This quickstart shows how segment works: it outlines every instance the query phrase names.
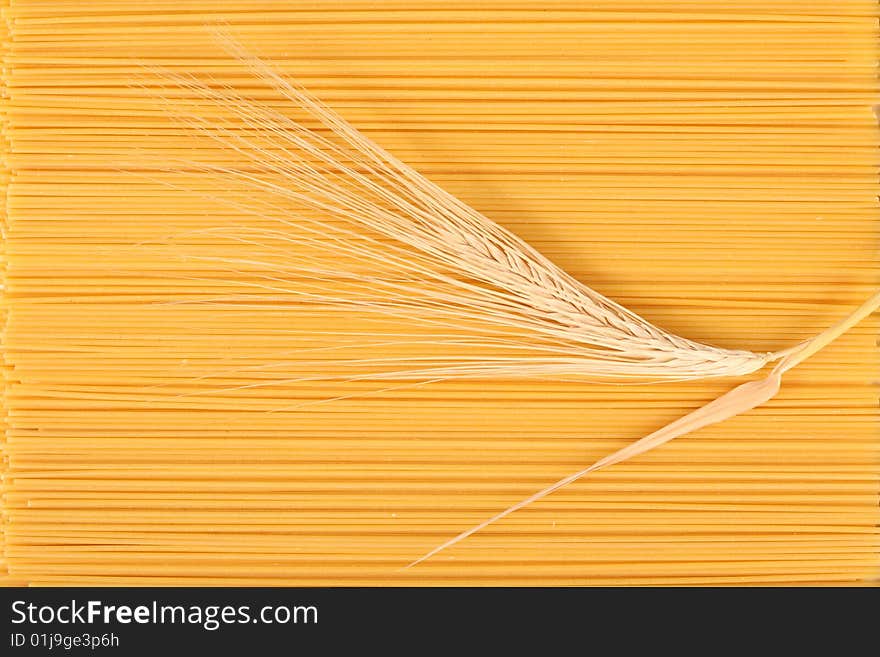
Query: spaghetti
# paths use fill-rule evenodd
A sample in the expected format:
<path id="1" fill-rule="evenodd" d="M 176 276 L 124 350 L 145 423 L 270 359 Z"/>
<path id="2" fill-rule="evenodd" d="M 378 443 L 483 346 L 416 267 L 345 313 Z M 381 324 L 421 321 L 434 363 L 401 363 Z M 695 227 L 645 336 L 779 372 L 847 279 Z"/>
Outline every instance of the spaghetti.
<path id="1" fill-rule="evenodd" d="M 276 197 L 215 174 L 224 167 L 241 166 L 241 153 L 174 120 L 166 109 L 191 104 L 230 135 L 249 134 L 254 117 L 199 102 L 198 93 L 144 72 L 143 62 L 235 90 L 283 113 L 285 100 L 219 47 L 204 24 L 219 21 L 401 158 L 532 244 L 572 274 L 659 326 L 697 341 L 762 353 L 778 352 L 824 329 L 876 289 L 876 122 L 869 108 L 875 100 L 875 3 L 845 1 L 803 11 L 798 3 L 738 3 L 735 10 L 697 2 L 556 4 L 547 12 L 504 2 L 486 13 L 447 3 L 417 7 L 352 3 L 278 11 L 278 3 L 188 3 L 180 13 L 160 2 L 147 14 L 134 3 L 13 2 L 6 8 L 5 133 L 6 146 L 4 548 L 9 582 L 42 584 L 721 583 L 863 583 L 878 572 L 875 319 L 859 326 L 790 375 L 780 396 L 762 409 L 575 484 L 407 572 L 398 568 L 442 540 L 731 387 L 728 382 L 615 385 L 513 377 L 398 384 L 373 377 L 309 378 L 324 363 L 363 363 L 415 357 L 430 340 L 433 364 L 451 356 L 486 359 L 486 342 L 437 341 L 437 329 L 359 313 L 291 300 L 287 259 L 313 263 L 323 243 L 291 251 L 289 226 L 279 238 L 277 218 L 291 210 Z"/>

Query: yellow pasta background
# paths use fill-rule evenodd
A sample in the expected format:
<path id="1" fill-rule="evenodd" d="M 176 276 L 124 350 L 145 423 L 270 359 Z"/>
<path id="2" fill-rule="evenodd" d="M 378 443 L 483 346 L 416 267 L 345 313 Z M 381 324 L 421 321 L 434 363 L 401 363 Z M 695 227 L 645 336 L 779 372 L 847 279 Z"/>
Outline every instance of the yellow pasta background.
<path id="1" fill-rule="evenodd" d="M 327 332 L 383 331 L 382 321 L 356 314 L 272 306 L 269 290 L 248 305 L 187 303 L 241 293 L 235 275 L 191 254 L 247 259 L 260 251 L 198 232 L 219 225 L 265 225 L 237 207 L 263 202 L 218 180 L 170 170 L 185 158 L 234 162 L 237 155 L 183 129 L 164 109 L 186 93 L 157 87 L 150 66 L 198 76 L 279 104 L 216 40 L 216 24 L 338 111 L 364 133 L 455 195 L 523 238 L 591 287 L 675 334 L 724 347 L 772 351 L 795 345 L 843 316 L 880 286 L 878 255 L 878 3 L 868 0 L 495 2 L 377 2 L 12 0 L 2 4 L 3 80 L 3 473 L 0 572 L 10 585 L 566 585 L 871 584 L 880 576 L 880 444 L 878 432 L 878 319 L 873 317 L 787 375 L 780 395 L 765 406 L 583 479 L 408 571 L 400 568 L 445 539 L 722 393 L 733 381 L 619 385 L 509 379 L 444 382 L 404 387 L 291 380 L 290 351 L 305 348 L 318 361 Z M 393 351 L 374 340 L 360 355 L 380 357 Z"/>

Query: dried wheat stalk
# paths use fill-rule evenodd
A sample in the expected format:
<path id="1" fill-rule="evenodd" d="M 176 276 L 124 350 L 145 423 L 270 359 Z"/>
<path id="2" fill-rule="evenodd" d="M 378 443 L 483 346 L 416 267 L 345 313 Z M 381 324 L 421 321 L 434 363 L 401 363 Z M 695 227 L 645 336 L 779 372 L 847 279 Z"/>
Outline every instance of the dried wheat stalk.
<path id="1" fill-rule="evenodd" d="M 674 381 L 748 375 L 775 361 L 779 361 L 767 378 L 742 384 L 703 407 L 542 490 L 431 550 L 411 566 L 458 542 L 482 528 L 596 470 L 631 458 L 677 437 L 744 412 L 775 396 L 784 373 L 879 308 L 880 292 L 844 320 L 807 342 L 774 354 L 725 349 L 698 343 L 666 332 L 574 279 L 522 240 L 434 184 L 356 130 L 340 116 L 225 36 L 226 48 L 250 68 L 256 78 L 316 123 L 314 130 L 280 110 L 213 81 L 152 69 L 162 82 L 165 103 L 188 128 L 235 153 L 241 165 L 229 166 L 184 160 L 167 166 L 167 172 L 188 171 L 221 178 L 263 193 L 240 204 L 238 209 L 279 223 L 277 230 L 243 226 L 211 230 L 213 236 L 248 245 L 262 244 L 271 256 L 261 261 L 222 259 L 219 265 L 263 270 L 253 287 L 305 301 L 398 318 L 421 326 L 422 332 L 407 344 L 427 346 L 424 354 L 393 359 L 347 360 L 341 357 L 302 379 L 433 381 L 469 377 L 572 377 L 609 381 Z M 431 343 L 460 348 L 460 355 L 435 357 L 430 354 Z M 230 112 L 251 128 L 246 135 L 236 130 L 222 112 Z M 295 244 L 312 255 L 288 258 L 285 247 Z M 171 98 L 172 92 L 184 90 L 190 99 Z M 299 283 L 293 288 L 287 280 L 295 275 Z M 286 208 L 291 204 L 299 208 L 294 216 Z"/>

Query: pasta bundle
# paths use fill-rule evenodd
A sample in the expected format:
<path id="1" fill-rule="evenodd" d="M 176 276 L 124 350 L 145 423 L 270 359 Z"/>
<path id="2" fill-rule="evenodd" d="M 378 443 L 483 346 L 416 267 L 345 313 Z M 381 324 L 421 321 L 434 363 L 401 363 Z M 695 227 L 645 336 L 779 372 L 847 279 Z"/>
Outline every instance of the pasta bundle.
<path id="1" fill-rule="evenodd" d="M 874 318 L 839 337 L 877 308 L 877 265 L 862 239 L 876 230 L 874 6 L 865 2 L 837 3 L 825 12 L 782 1 L 768 15 L 748 3 L 726 10 L 702 2 L 559 4 L 547 14 L 504 3 L 487 14 L 454 4 L 375 8 L 362 3 L 281 9 L 276 3 L 187 4 L 184 12 L 140 12 L 133 3 L 12 2 L 7 8 L 4 132 L 6 142 L 4 552 L 9 581 L 36 583 L 753 583 L 866 581 L 878 563 L 876 421 L 869 373 L 876 360 Z M 536 501 L 592 471 L 759 405 L 778 393 L 781 374 L 809 357 L 770 406 Z M 734 389 L 718 378 L 746 376 L 775 361 L 771 375 Z M 472 531 L 532 501 L 537 503 L 436 556 Z M 410 39 L 414 25 L 436 36 L 424 53 Z M 271 66 L 245 52 L 237 43 L 257 44 Z M 335 113 L 293 83 L 294 78 L 339 109 Z M 204 27 L 220 19 L 234 41 Z M 400 568 L 439 544 L 417 569 Z M 742 50 L 760 40 L 767 51 Z"/>

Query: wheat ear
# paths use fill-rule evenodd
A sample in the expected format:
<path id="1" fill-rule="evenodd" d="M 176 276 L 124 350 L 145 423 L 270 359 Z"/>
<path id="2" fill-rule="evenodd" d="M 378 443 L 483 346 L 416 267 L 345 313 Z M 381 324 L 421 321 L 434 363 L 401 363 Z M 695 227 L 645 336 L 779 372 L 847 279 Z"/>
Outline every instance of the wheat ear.
<path id="1" fill-rule="evenodd" d="M 766 379 L 744 383 L 695 411 L 542 490 L 442 544 L 409 565 L 415 565 L 489 525 L 596 470 L 632 458 L 677 437 L 748 411 L 772 398 L 779 390 L 782 375 L 880 307 L 879 292 L 844 320 L 805 343 L 774 353 L 724 349 L 695 342 L 664 331 L 568 275 L 527 243 L 457 199 L 367 138 L 332 110 L 226 36 L 222 38 L 226 48 L 252 71 L 256 78 L 321 127 L 319 133 L 281 111 L 214 82 L 154 69 L 164 87 L 191 92 L 194 102 L 168 101 L 172 113 L 194 132 L 214 140 L 242 158 L 241 167 L 182 161 L 177 167 L 223 178 L 277 199 L 277 203 L 249 200 L 246 210 L 279 223 L 279 230 L 239 228 L 217 232 L 235 242 L 272 242 L 273 260 L 243 263 L 230 259 L 221 264 L 264 268 L 256 288 L 337 307 L 402 318 L 439 331 L 435 338 L 448 344 L 501 350 L 505 356 L 413 357 L 371 362 L 338 360 L 308 378 L 440 380 L 473 377 L 523 376 L 544 377 L 570 376 L 609 381 L 670 381 L 748 375 L 772 362 L 780 361 Z M 284 256 L 285 241 L 315 248 L 316 257 L 296 260 Z M 216 110 L 231 111 L 251 128 L 247 135 L 228 128 Z M 359 262 L 357 271 L 333 260 L 340 253 Z M 309 283 L 294 290 L 284 277 L 295 275 Z M 301 211 L 289 216 L 283 208 L 293 202 Z M 341 288 L 327 285 L 329 277 L 345 283 Z"/>

